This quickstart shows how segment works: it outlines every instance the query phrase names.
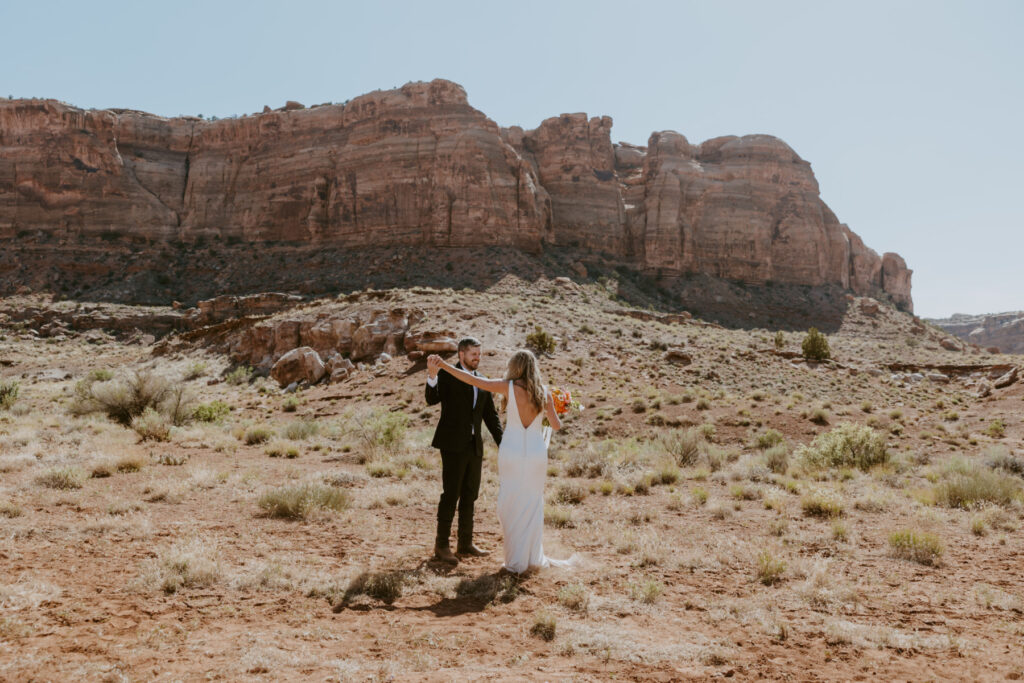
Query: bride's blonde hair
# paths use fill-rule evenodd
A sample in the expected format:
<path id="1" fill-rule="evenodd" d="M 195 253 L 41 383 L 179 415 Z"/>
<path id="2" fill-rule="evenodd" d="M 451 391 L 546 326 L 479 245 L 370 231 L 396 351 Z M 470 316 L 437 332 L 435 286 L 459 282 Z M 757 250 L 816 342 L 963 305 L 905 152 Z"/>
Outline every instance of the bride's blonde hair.
<path id="1" fill-rule="evenodd" d="M 525 348 L 516 352 L 509 360 L 505 377 L 505 381 L 523 381 L 526 392 L 534 406 L 543 410 L 544 402 L 544 388 L 536 357 L 532 352 Z M 507 408 L 508 400 L 506 396 L 503 408 Z"/>

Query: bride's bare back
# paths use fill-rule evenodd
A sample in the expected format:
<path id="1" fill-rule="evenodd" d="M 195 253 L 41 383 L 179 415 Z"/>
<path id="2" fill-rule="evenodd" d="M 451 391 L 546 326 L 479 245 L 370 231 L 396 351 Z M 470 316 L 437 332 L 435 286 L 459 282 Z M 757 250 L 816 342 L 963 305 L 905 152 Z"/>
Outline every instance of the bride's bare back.
<path id="1" fill-rule="evenodd" d="M 528 428 L 542 411 L 542 409 L 534 406 L 531 398 L 525 388 L 518 383 L 513 383 L 513 389 L 515 392 L 515 403 L 518 411 L 520 422 L 524 428 Z"/>

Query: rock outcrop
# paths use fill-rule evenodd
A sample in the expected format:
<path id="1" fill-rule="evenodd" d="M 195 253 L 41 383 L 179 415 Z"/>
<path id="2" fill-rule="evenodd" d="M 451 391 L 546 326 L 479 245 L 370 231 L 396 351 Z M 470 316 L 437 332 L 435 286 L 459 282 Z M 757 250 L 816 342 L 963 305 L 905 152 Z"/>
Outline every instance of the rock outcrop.
<path id="1" fill-rule="evenodd" d="M 695 273 L 755 284 L 837 285 L 863 295 L 887 298 L 911 311 L 910 272 L 898 254 L 877 255 L 821 202 L 811 166 L 782 141 L 767 135 L 716 138 L 695 146 L 676 131 L 654 132 L 645 146 L 611 143 L 612 119 L 571 113 L 545 120 L 536 130 L 502 129 L 471 105 L 460 85 L 439 80 L 364 95 L 344 104 L 295 107 L 211 122 L 191 117 L 167 119 L 132 110 L 84 111 L 53 100 L 0 100 L 0 292 L 24 286 L 75 293 L 94 286 L 114 296 L 132 297 L 132 290 L 115 287 L 124 278 L 172 298 L 207 290 L 197 284 L 213 280 L 236 293 L 261 288 L 250 268 L 233 270 L 213 260 L 176 267 L 169 256 L 163 272 L 151 274 L 138 253 L 176 254 L 203 244 L 251 251 L 277 244 L 309 247 L 302 258 L 315 261 L 317 250 L 353 251 L 372 247 L 509 247 L 533 254 L 562 246 L 589 251 L 664 281 Z"/>
<path id="2" fill-rule="evenodd" d="M 962 339 L 981 348 L 997 347 L 1002 353 L 1024 353 L 1024 311 L 1002 313 L 976 316 L 963 314 L 955 314 L 947 319 L 931 319 L 927 321 Z"/>

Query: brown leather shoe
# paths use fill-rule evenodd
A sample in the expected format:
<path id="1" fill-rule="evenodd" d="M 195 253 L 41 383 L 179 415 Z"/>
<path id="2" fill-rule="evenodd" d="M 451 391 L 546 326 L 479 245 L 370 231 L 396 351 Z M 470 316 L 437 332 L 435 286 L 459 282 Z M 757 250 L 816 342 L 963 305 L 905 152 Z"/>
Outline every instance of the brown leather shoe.
<path id="1" fill-rule="evenodd" d="M 472 544 L 466 546 L 462 546 L 457 549 L 457 553 L 461 555 L 469 555 L 479 557 L 487 556 L 490 552 L 481 549 Z"/>
<path id="2" fill-rule="evenodd" d="M 459 559 L 454 555 L 448 546 L 435 546 L 434 554 L 434 558 L 440 561 L 448 563 L 457 564 Z"/>

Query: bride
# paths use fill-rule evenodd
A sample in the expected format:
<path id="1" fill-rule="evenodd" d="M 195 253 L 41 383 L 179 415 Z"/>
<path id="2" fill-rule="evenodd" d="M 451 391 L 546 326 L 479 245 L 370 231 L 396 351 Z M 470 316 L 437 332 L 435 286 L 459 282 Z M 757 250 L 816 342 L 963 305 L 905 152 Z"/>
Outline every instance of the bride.
<path id="1" fill-rule="evenodd" d="M 561 426 L 553 398 L 542 383 L 536 357 L 528 350 L 519 350 L 509 360 L 504 380 L 480 377 L 456 368 L 435 354 L 427 358 L 432 373 L 441 368 L 463 382 L 505 397 L 506 423 L 498 453 L 499 486 L 498 513 L 504 537 L 504 570 L 518 574 L 533 568 L 570 565 L 570 561 L 552 559 L 543 555 L 542 538 L 544 519 L 543 491 L 547 467 L 547 440 L 541 427 L 542 415 L 546 415 L 553 429 L 558 430 Z"/>

